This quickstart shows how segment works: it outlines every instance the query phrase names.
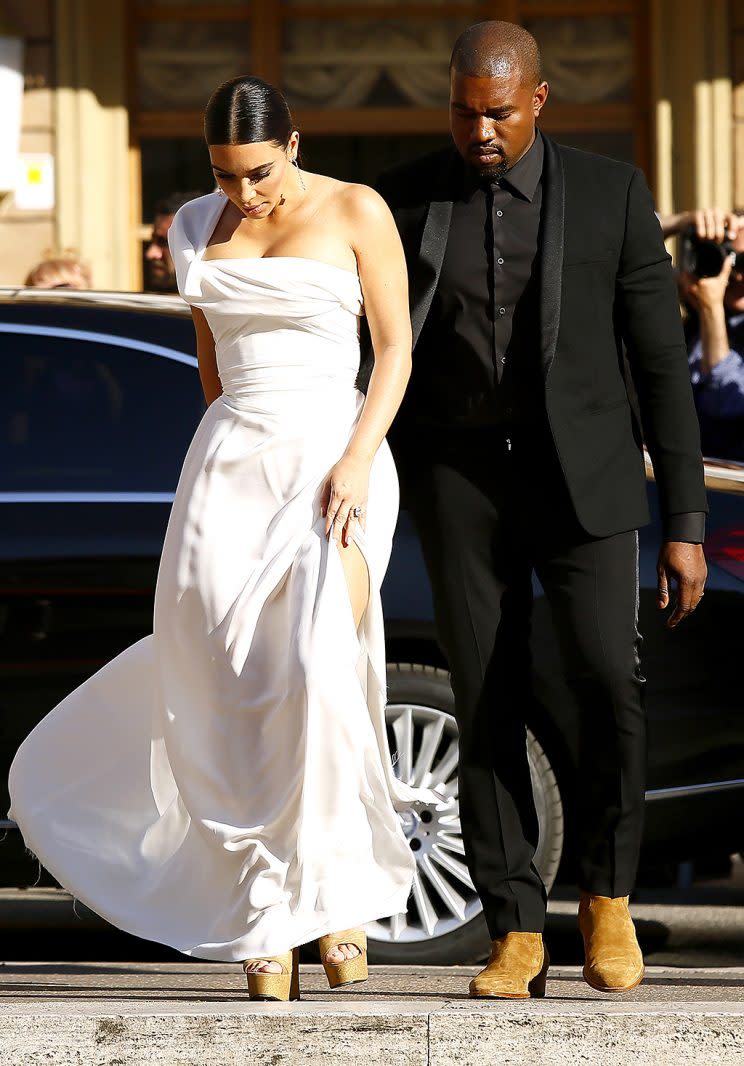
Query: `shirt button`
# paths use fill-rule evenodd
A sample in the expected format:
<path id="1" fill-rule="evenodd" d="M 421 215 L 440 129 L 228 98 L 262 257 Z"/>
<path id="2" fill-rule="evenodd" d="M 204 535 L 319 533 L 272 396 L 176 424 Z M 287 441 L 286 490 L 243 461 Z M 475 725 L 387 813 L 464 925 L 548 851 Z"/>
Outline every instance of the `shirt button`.
<path id="1" fill-rule="evenodd" d="M 507 360 L 505 356 L 503 356 L 502 358 L 501 356 L 501 360 L 502 366 L 504 363 L 505 365 Z"/>
<path id="2" fill-rule="evenodd" d="M 503 215 L 503 211 L 499 209 L 496 213 L 497 217 L 502 217 Z"/>
<path id="3" fill-rule="evenodd" d="M 505 313 L 506 315 L 506 308 L 502 307 L 500 307 L 499 310 L 499 314 L 503 316 Z"/>
<path id="4" fill-rule="evenodd" d="M 499 257 L 497 261 L 499 265 L 503 265 L 504 261 L 504 259 Z"/>

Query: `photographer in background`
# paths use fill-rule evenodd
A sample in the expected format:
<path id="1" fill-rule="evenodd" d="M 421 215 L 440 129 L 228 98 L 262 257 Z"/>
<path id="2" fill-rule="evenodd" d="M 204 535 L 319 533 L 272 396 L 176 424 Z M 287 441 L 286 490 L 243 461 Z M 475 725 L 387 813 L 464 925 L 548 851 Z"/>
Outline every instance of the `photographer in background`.
<path id="1" fill-rule="evenodd" d="M 152 234 L 144 249 L 144 290 L 148 292 L 177 294 L 177 287 L 175 269 L 169 248 L 167 235 L 176 213 L 185 203 L 201 195 L 200 191 L 193 190 L 186 192 L 175 192 L 158 200 L 155 206 Z"/>
<path id="2" fill-rule="evenodd" d="M 700 423 L 703 453 L 712 457 L 744 461 L 744 218 L 718 209 L 709 209 L 660 219 L 665 237 L 681 232 L 680 272 L 678 276 L 681 298 L 688 312 L 685 324 L 691 379 Z"/>

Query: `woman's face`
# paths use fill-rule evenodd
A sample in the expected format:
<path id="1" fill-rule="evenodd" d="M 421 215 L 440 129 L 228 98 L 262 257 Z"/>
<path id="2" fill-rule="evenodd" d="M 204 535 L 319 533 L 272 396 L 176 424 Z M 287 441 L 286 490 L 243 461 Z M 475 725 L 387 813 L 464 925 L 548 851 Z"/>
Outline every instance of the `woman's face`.
<path id="1" fill-rule="evenodd" d="M 233 145 L 211 145 L 209 150 L 214 176 L 220 188 L 245 217 L 252 219 L 262 219 L 271 214 L 286 192 L 288 173 L 297 151 L 299 136 L 295 130 L 285 150 L 270 142 L 262 142 Z"/>

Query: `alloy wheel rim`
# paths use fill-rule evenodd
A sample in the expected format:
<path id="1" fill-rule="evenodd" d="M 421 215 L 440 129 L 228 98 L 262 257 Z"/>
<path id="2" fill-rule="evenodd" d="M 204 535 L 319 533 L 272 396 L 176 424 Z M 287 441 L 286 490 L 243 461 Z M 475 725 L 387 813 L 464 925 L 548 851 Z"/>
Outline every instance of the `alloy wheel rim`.
<path id="1" fill-rule="evenodd" d="M 418 805 L 399 814 L 401 824 L 416 861 L 412 895 L 406 912 L 368 924 L 367 931 L 371 939 L 393 943 L 412 943 L 425 941 L 454 932 L 469 922 L 481 912 L 482 908 L 465 863 L 459 813 L 457 772 L 458 762 L 458 730 L 453 716 L 437 708 L 411 703 L 390 703 L 386 709 L 387 732 L 396 776 L 407 784 L 425 788 L 437 787 L 456 801 L 447 811 L 437 811 L 434 806 Z"/>

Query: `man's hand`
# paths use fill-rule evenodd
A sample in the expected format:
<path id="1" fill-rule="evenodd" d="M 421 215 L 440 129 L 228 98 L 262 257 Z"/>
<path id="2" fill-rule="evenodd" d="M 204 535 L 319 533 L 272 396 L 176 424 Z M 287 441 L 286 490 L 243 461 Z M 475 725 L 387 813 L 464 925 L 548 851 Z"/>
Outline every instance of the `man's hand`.
<path id="1" fill-rule="evenodd" d="M 683 272 L 679 276 L 685 299 L 700 313 L 713 311 L 724 306 L 724 299 L 732 270 L 734 258 L 733 253 L 724 260 L 720 273 L 716 276 L 700 278 Z"/>
<path id="2" fill-rule="evenodd" d="M 683 300 L 695 309 L 699 315 L 700 335 L 702 346 L 700 365 L 701 374 L 706 377 L 711 373 L 712 369 L 728 357 L 730 352 L 726 312 L 724 300 L 733 264 L 733 254 L 724 261 L 720 274 L 714 277 L 698 278 L 683 272 L 678 279 Z"/>
<path id="3" fill-rule="evenodd" d="M 675 581 L 677 590 L 672 613 L 667 622 L 668 628 L 674 628 L 694 611 L 703 595 L 707 571 L 702 545 L 673 541 L 665 541 L 662 546 L 657 564 L 658 584 L 657 607 L 662 610 L 668 607 L 670 600 L 670 582 Z"/>
<path id="4" fill-rule="evenodd" d="M 695 224 L 697 235 L 700 239 L 722 243 L 726 237 L 735 239 L 743 220 L 735 213 L 718 208 L 695 210 L 688 213 L 688 224 Z"/>
<path id="5" fill-rule="evenodd" d="M 711 208 L 689 211 L 684 211 L 674 214 L 660 217 L 660 224 L 665 238 L 678 234 L 690 226 L 694 226 L 697 235 L 700 239 L 715 241 L 721 244 L 727 236 L 731 239 L 735 239 L 738 231 L 744 224 L 744 217 L 720 208 Z"/>

